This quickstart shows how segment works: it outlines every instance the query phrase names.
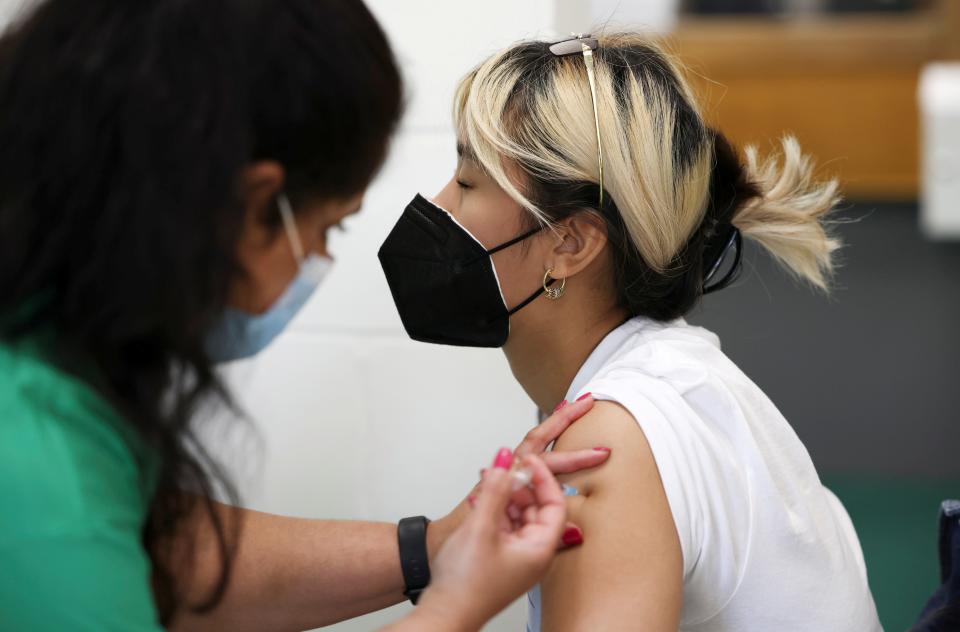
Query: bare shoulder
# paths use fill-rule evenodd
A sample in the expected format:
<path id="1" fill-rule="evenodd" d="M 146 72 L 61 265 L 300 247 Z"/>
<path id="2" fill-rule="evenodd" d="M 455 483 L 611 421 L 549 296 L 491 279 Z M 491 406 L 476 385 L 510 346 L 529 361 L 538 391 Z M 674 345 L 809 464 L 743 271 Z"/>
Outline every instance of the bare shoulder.
<path id="1" fill-rule="evenodd" d="M 677 630 L 682 599 L 682 554 L 679 539 L 654 456 L 640 425 L 626 409 L 614 402 L 598 401 L 590 412 L 571 426 L 557 441 L 557 449 L 564 450 L 603 447 L 611 448 L 611 458 L 601 466 L 560 478 L 579 489 L 579 495 L 568 499 L 569 518 L 583 529 L 584 545 L 558 555 L 542 584 L 543 630 L 570 632 L 587 629 L 620 630 Z"/>
<path id="2" fill-rule="evenodd" d="M 630 412 L 618 403 L 610 401 L 597 401 L 592 410 L 566 430 L 556 443 L 556 450 L 571 450 L 597 448 L 607 448 L 611 450 L 611 458 L 602 466 L 567 476 L 564 481 L 576 487 L 584 497 L 599 493 L 610 493 L 624 488 L 624 480 L 632 481 L 633 493 L 637 491 L 635 486 L 645 482 L 662 488 L 653 455 L 642 429 Z"/>

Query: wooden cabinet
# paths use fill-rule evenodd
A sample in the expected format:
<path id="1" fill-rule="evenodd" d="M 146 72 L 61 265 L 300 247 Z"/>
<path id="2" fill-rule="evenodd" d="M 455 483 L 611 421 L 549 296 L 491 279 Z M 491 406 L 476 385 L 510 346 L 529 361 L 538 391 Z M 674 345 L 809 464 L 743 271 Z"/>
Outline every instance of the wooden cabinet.
<path id="1" fill-rule="evenodd" d="M 707 118 L 738 144 L 755 143 L 762 149 L 786 131 L 796 135 L 805 149 L 816 157 L 823 172 L 840 176 L 847 197 L 866 199 L 915 199 L 918 193 L 919 127 L 917 88 L 920 70 L 929 61 L 960 58 L 960 0 L 941 0 L 922 10 L 893 14 L 842 14 L 783 19 L 739 16 L 682 17 L 670 41 L 689 71 L 706 106 Z"/>

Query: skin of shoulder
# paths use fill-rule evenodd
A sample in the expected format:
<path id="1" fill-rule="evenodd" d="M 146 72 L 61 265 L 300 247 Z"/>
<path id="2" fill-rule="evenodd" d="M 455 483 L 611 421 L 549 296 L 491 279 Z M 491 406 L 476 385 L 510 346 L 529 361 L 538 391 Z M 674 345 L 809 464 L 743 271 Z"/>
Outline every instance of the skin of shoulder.
<path id="1" fill-rule="evenodd" d="M 613 449 L 610 459 L 600 467 L 560 477 L 562 481 L 577 488 L 580 494 L 568 499 L 569 519 L 580 526 L 584 534 L 584 543 L 557 556 L 542 584 L 542 631 L 549 632 L 588 630 L 676 630 L 679 626 L 683 583 L 683 561 L 679 539 L 653 454 L 640 425 L 626 409 L 614 402 L 598 401 L 592 411 L 576 422 L 557 440 L 556 450 L 574 450 L 604 446 Z"/>

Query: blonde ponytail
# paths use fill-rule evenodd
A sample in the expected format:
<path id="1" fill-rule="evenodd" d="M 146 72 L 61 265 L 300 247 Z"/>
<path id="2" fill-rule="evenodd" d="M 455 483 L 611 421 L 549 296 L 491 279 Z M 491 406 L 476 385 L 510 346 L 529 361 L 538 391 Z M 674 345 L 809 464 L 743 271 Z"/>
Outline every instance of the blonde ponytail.
<path id="1" fill-rule="evenodd" d="M 761 160 L 755 147 L 745 147 L 746 179 L 755 185 L 761 195 L 745 202 L 734 215 L 732 222 L 741 232 L 743 236 L 758 243 L 789 271 L 826 292 L 834 266 L 834 254 L 842 245 L 841 241 L 830 233 L 825 219 L 841 200 L 837 180 L 819 181 L 814 179 L 814 165 L 809 156 L 803 154 L 796 139 L 786 135 L 781 141 L 782 151 L 781 156 L 773 155 Z"/>

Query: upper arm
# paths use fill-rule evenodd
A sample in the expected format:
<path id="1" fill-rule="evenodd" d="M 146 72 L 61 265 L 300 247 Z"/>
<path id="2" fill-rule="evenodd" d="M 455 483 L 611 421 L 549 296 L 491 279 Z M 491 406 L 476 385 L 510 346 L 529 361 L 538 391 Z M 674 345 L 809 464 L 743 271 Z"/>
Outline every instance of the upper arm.
<path id="1" fill-rule="evenodd" d="M 557 448 L 565 450 L 605 446 L 613 448 L 609 461 L 600 468 L 563 477 L 578 489 L 581 495 L 569 499 L 570 519 L 581 527 L 584 533 L 584 545 L 558 555 L 542 584 L 542 628 L 547 632 L 593 629 L 612 630 L 676 630 L 679 624 L 683 583 L 683 561 L 678 534 L 653 454 L 642 430 L 629 412 L 614 402 L 599 401 L 591 412 L 572 426 L 557 442 Z"/>

